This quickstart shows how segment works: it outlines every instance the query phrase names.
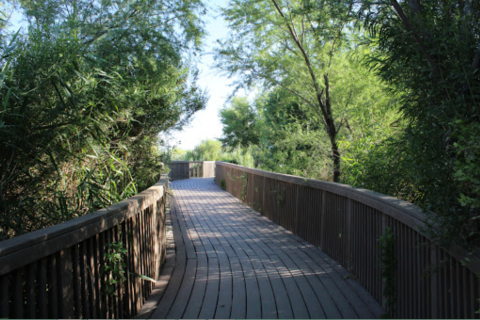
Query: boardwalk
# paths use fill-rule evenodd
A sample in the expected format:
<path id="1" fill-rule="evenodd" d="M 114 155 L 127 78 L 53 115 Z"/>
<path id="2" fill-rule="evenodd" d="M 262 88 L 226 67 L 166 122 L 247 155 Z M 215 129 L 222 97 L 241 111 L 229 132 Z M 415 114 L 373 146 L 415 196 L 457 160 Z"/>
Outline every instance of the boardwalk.
<path id="1" fill-rule="evenodd" d="M 215 185 L 212 178 L 199 178 L 172 182 L 174 197 L 172 202 L 171 219 L 176 250 L 169 250 L 167 263 L 152 295 L 143 308 L 138 318 L 269 318 L 379 318 L 383 311 L 377 302 L 356 282 L 349 278 L 346 271 L 320 250 L 257 213 Z"/>

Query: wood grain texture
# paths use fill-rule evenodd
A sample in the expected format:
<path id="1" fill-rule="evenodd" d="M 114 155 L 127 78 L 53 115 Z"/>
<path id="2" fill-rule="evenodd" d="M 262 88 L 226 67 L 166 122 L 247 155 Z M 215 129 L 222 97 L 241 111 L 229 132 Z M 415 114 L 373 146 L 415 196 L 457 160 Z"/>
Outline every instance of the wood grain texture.
<path id="1" fill-rule="evenodd" d="M 276 248 L 267 240 L 262 240 L 290 270 L 294 264 L 316 270 L 314 266 L 298 260 L 302 255 L 289 243 L 302 242 L 295 237 L 300 236 L 308 242 L 304 250 L 319 266 L 323 260 L 328 261 L 329 269 L 333 271 L 331 280 L 321 280 L 343 317 L 369 317 L 378 313 L 376 309 L 377 301 L 386 306 L 385 291 L 381 266 L 382 252 L 377 243 L 391 229 L 393 240 L 393 257 L 389 257 L 389 261 L 395 261 L 394 276 L 396 304 L 390 316 L 404 318 L 452 317 L 479 318 L 471 306 L 479 307 L 480 294 L 471 287 L 480 285 L 480 280 L 469 281 L 474 274 L 480 273 L 480 256 L 471 255 L 457 246 L 441 249 L 421 231 L 425 224 L 425 214 L 416 206 L 401 200 L 367 190 L 340 184 L 263 171 L 217 161 L 215 183 L 239 200 L 258 210 L 263 216 L 291 231 L 290 241 L 277 241 Z M 307 298 L 303 301 L 310 313 L 317 313 L 308 288 L 303 280 L 295 278 L 296 286 L 305 289 Z M 320 291 L 313 289 L 326 316 L 334 316 L 335 312 Z M 254 222 L 250 228 L 244 228 L 244 234 L 266 234 L 264 229 L 258 228 Z M 321 255 L 310 250 L 311 245 L 321 247 Z M 310 285 L 315 287 L 316 279 L 305 274 Z M 343 302 L 348 301 L 355 311 L 353 315 Z M 253 251 L 259 246 L 258 242 L 251 244 L 245 239 Z M 363 305 L 368 305 L 371 312 L 365 312 Z M 288 289 L 293 293 L 296 288 L 289 284 Z M 350 294 L 352 287 L 357 295 Z M 334 259 L 323 258 L 326 254 Z M 371 295 L 363 294 L 366 289 Z M 438 253 L 431 254 L 432 249 Z"/>
<path id="2" fill-rule="evenodd" d="M 372 306 L 359 297 L 357 288 L 341 276 L 347 273 L 332 267 L 333 260 L 328 260 L 322 251 L 251 209 L 215 185 L 212 178 L 199 178 L 172 182 L 174 197 L 171 210 L 177 256 L 174 270 L 168 270 L 172 275 L 153 312 L 141 314 L 156 318 L 339 318 L 379 317 L 383 311 L 378 304 Z M 369 295 L 364 289 L 361 294 Z M 293 220 L 285 219 L 291 225 Z M 296 190 L 291 196 L 296 198 Z M 147 301 L 150 306 L 155 302 Z M 370 296 L 369 302 L 374 301 Z"/>

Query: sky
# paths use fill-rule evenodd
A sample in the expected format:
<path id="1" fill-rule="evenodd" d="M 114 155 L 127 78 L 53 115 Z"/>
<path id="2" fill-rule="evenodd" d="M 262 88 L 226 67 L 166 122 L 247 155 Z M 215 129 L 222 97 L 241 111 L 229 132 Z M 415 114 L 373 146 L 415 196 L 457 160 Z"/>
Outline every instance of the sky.
<path id="1" fill-rule="evenodd" d="M 228 85 L 233 81 L 225 76 L 221 76 L 219 71 L 213 68 L 213 58 L 212 51 L 217 40 L 224 38 L 228 35 L 228 28 L 226 23 L 220 15 L 218 8 L 226 6 L 228 0 L 210 0 L 207 4 L 209 8 L 208 14 L 206 18 L 206 30 L 208 35 L 205 39 L 204 53 L 202 54 L 198 65 L 199 73 L 198 85 L 203 89 L 207 91 L 209 98 L 205 109 L 200 111 L 195 114 L 190 124 L 184 127 L 183 131 L 173 131 L 170 135 L 170 146 L 176 145 L 180 148 L 186 150 L 192 149 L 203 140 L 218 138 L 222 137 L 222 126 L 219 115 L 219 111 L 226 103 L 227 98 L 234 88 Z"/>

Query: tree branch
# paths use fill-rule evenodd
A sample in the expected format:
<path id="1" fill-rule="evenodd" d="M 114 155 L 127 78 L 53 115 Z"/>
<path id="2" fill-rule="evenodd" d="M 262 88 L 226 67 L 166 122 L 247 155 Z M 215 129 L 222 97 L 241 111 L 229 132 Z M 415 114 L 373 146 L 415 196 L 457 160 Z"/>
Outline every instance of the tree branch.
<path id="1" fill-rule="evenodd" d="M 437 67 L 433 59 L 428 52 L 425 47 L 422 41 L 411 25 L 403 10 L 399 4 L 396 0 L 390 0 L 392 4 L 392 5 L 402 21 L 406 29 L 410 32 L 417 43 L 420 49 L 425 57 L 429 63 L 435 76 L 439 76 L 438 72 Z"/>

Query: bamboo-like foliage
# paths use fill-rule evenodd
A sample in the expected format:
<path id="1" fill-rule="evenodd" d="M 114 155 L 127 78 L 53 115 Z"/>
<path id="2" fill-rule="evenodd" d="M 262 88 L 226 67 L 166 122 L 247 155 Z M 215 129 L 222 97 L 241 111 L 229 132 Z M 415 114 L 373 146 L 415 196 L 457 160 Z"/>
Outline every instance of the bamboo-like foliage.
<path id="1" fill-rule="evenodd" d="M 204 9 L 199 1 L 156 1 L 150 0 L 128 1 L 39 1 L 21 1 L 21 8 L 28 21 L 28 31 L 12 36 L 2 26 L 0 92 L 0 240 L 64 221 L 119 201 L 152 184 L 160 176 L 161 166 L 158 157 L 158 133 L 185 124 L 193 113 L 204 106 L 205 96 L 195 85 L 195 78 L 181 57 L 183 52 L 199 49 L 199 40 L 203 33 L 197 14 Z"/>

